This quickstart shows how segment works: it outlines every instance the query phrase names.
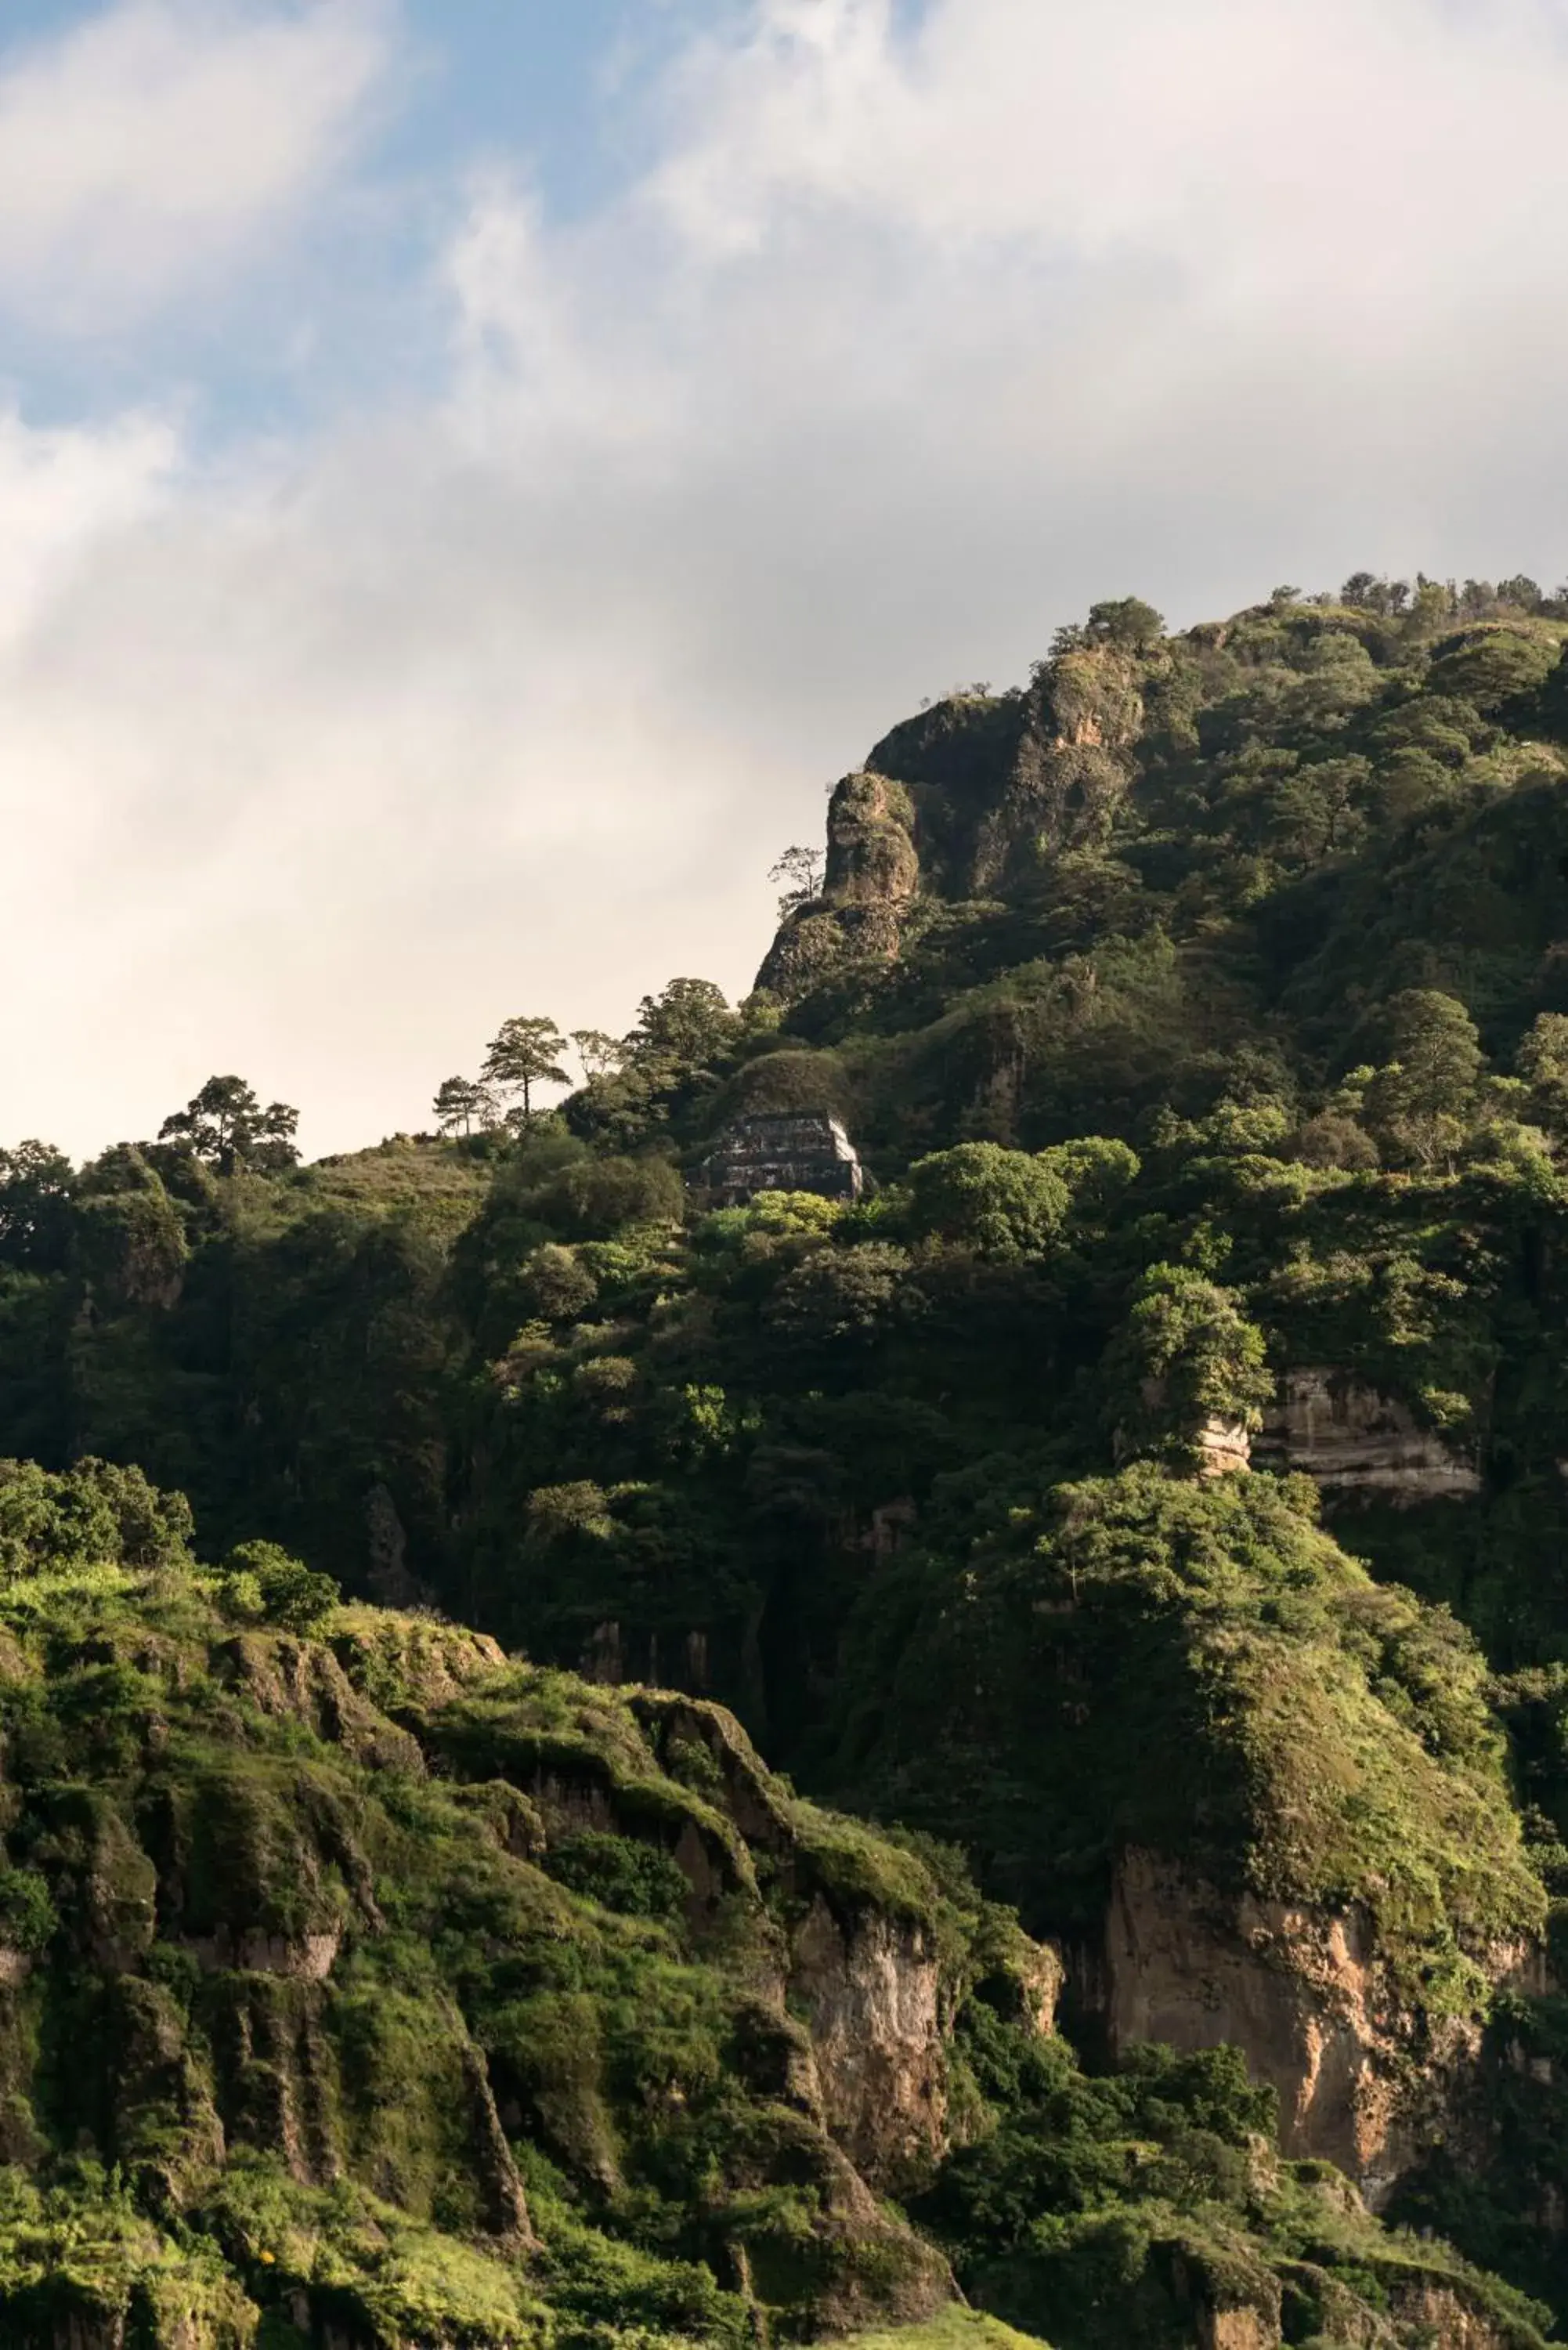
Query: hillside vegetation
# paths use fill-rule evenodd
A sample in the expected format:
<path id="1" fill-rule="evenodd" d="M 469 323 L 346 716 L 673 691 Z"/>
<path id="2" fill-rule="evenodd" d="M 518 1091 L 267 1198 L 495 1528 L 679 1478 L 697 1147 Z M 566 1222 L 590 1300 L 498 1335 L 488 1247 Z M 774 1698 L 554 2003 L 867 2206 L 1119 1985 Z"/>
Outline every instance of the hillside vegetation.
<path id="1" fill-rule="evenodd" d="M 1140 602 L 1098 606 L 1013 693 L 957 692 L 892 730 L 833 794 L 825 864 L 804 853 L 755 992 L 739 1009 L 691 979 L 649 998 L 628 1040 L 582 1037 L 584 1084 L 501 1125 L 487 1086 L 546 1084 L 552 1024 L 509 1021 L 478 1079 L 441 1087 L 453 1130 L 297 1168 L 286 1109 L 192 1109 L 81 1170 L 32 1143 L 0 1161 L 0 1519 L 16 1939 L 13 2305 L 42 2328 L 73 2227 L 99 2246 L 69 2288 L 153 2311 L 152 2277 L 195 2262 L 217 2298 L 193 2342 L 319 2340 L 498 2343 L 556 2332 L 803 2333 L 941 2318 L 949 2284 L 1062 2350 L 1107 2344 L 1530 2342 L 1568 2313 L 1568 2015 L 1552 1986 L 1568 1840 L 1568 610 L 1524 581 L 1403 590 L 1366 577 L 1174 635 Z M 795 1191 L 716 1205 L 702 1169 L 733 1117 L 790 1110 L 842 1118 L 874 1180 L 857 1206 Z M 883 1963 L 930 1967 L 931 2045 L 890 2103 L 846 2088 L 870 2013 L 827 1999 L 809 1920 L 822 1905 L 848 1969 L 872 1917 Z M 104 1853 L 145 1887 L 140 1942 L 96 1916 Z M 1062 1981 L 1062 2037 L 1039 2033 L 1041 1970 Z M 393 2269 L 449 2303 L 376 2299 Z"/>

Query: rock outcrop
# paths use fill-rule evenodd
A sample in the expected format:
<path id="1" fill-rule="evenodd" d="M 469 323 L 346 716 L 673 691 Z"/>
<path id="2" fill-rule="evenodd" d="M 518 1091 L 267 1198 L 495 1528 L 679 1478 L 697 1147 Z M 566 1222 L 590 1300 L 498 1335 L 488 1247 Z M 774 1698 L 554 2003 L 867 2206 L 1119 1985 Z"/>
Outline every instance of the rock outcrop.
<path id="1" fill-rule="evenodd" d="M 1006 788 L 979 829 L 971 885 L 978 895 L 989 892 L 1053 852 L 1098 842 L 1133 783 L 1133 751 L 1145 719 L 1137 662 L 1115 644 L 1073 646 L 1040 668 L 1028 699 L 1025 723 Z"/>
<path id="2" fill-rule="evenodd" d="M 938 1957 L 928 1933 L 913 1922 L 873 1915 L 844 1924 L 818 1894 L 791 1937 L 789 1987 L 807 2015 L 825 2118 L 836 2141 L 872 2182 L 894 2179 L 921 2157 L 933 2158 L 945 2149 L 946 2076 Z"/>
<path id="3" fill-rule="evenodd" d="M 898 954 L 903 922 L 920 886 L 920 864 L 913 836 L 915 818 L 910 796 L 902 785 L 882 775 L 860 771 L 843 779 L 835 790 L 828 815 L 826 863 L 822 895 L 788 915 L 757 975 L 756 987 L 789 1000 L 799 995 L 843 966 L 891 960 Z"/>
<path id="4" fill-rule="evenodd" d="M 321 1637 L 225 1618 L 223 1587 L 190 1570 L 151 1579 L 114 1573 L 49 1634 L 26 1608 L 0 1662 L 0 1700 L 35 1727 L 7 1748 L 7 1823 L 31 1863 L 2 1889 L 35 1941 L 0 1941 L 0 2137 L 17 2180 L 0 2233 L 0 2340 L 179 2350 L 247 2350 L 262 2314 L 306 2308 L 312 2341 L 503 2348 L 521 2339 L 541 2237 L 516 2148 L 531 2140 L 572 2184 L 580 2237 L 599 2203 L 657 2176 L 667 2213 L 738 2292 L 815 2330 L 924 2317 L 953 2293 L 944 2256 L 877 2197 L 947 2150 L 948 2043 L 968 1963 L 925 1865 L 866 1829 L 803 1803 L 767 1772 L 732 1716 L 700 1700 L 601 1688 L 507 1660 L 493 1644 L 432 1619 L 339 1609 Z M 84 2282 L 67 2322 L 18 2274 L 16 2198 L 40 2210 L 63 2140 L 72 2158 L 117 2167 L 131 2198 L 98 2251 L 72 2256 Z M 692 2279 L 647 2253 L 639 2291 L 691 2296 Z M 206 2299 L 175 2310 L 176 2220 Z M 1046 1960 L 1018 1937 L 1019 2001 Z M 48 1679 L 28 1643 L 48 1638 Z"/>
<path id="5" fill-rule="evenodd" d="M 1267 1415 L 1255 1449 L 1261 1464 L 1309 1472 L 1332 1499 L 1376 1499 L 1405 1506 L 1438 1500 L 1465 1500 L 1480 1492 L 1481 1481 L 1474 1460 L 1451 1447 L 1438 1431 L 1421 1427 L 1407 1407 L 1347 1377 L 1323 1368 L 1308 1367 L 1289 1371 L 1282 1380 L 1279 1402 Z"/>
<path id="6" fill-rule="evenodd" d="M 1177 1866 L 1136 1847 L 1124 1853 L 1116 1871 L 1106 1932 L 1104 2002 L 1112 2043 L 1119 2051 L 1153 2040 L 1189 2051 L 1227 2043 L 1243 2051 L 1251 2072 L 1278 2093 L 1282 2152 L 1336 2163 L 1377 2208 L 1441 2124 L 1448 2093 L 1480 2046 L 1480 2025 L 1471 2018 L 1451 2017 L 1435 2024 L 1401 1994 L 1366 1911 L 1317 1909 L 1217 1893 Z M 1538 1962 L 1530 1945 L 1501 1945 L 1489 1954 L 1488 1970 L 1497 1984 L 1525 1978 Z"/>
<path id="7" fill-rule="evenodd" d="M 1197 1438 L 1199 1474 L 1207 1478 L 1246 1472 L 1251 1467 L 1253 1438 L 1247 1422 L 1211 1418 L 1203 1424 Z"/>

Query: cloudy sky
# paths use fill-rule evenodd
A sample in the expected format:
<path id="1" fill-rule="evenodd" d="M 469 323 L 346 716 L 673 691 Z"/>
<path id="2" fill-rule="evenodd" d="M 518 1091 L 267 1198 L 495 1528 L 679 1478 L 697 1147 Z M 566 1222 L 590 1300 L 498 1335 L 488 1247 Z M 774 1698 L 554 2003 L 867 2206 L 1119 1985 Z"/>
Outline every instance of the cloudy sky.
<path id="1" fill-rule="evenodd" d="M 772 857 L 821 827 L 824 788 L 894 719 L 960 679 L 1018 680 L 1057 625 L 1104 595 L 1141 592 L 1179 622 L 1355 569 L 1568 572 L 1568 0 L 3 0 L 0 65 L 0 1142 L 40 1133 L 80 1153 L 152 1128 L 214 1068 L 300 1104 L 313 1152 L 410 1128 L 509 1013 L 622 1028 L 643 992 L 688 972 L 743 991 L 767 938 Z"/>

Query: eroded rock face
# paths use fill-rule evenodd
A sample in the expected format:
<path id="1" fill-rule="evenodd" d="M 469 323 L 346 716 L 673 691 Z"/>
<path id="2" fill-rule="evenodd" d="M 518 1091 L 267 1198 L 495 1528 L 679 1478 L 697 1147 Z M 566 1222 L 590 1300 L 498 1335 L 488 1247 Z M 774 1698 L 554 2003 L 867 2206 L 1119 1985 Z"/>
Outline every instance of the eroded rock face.
<path id="1" fill-rule="evenodd" d="M 1393 2309 L 1405 2338 L 1441 2345 L 1443 2350 L 1510 2350 L 1510 2338 L 1493 2319 L 1474 2306 L 1452 2282 L 1425 2276 L 1391 2295 Z"/>
<path id="2" fill-rule="evenodd" d="M 1077 647 L 1053 659 L 1041 671 L 1029 696 L 1027 718 L 1008 782 L 998 803 L 980 827 L 971 886 L 987 891 L 1037 860 L 1041 853 L 1100 840 L 1133 782 L 1132 753 L 1145 717 L 1136 662 L 1115 646 Z"/>
<path id="3" fill-rule="evenodd" d="M 819 1895 L 792 1938 L 790 1988 L 806 2002 L 825 2120 L 836 2141 L 864 2174 L 875 2181 L 887 2180 L 913 2160 L 944 2147 L 947 2108 L 937 1958 L 922 1928 L 875 1912 L 844 1926 Z"/>
<path id="4" fill-rule="evenodd" d="M 1250 2306 L 1200 2311 L 1198 2321 L 1199 2338 L 1203 2350 L 1274 2350 L 1281 2338 L 1277 2319 L 1272 2320 L 1269 2314 Z"/>
<path id="5" fill-rule="evenodd" d="M 1268 1416 L 1256 1450 L 1268 1465 L 1306 1471 L 1333 1497 L 1367 1497 L 1407 1505 L 1440 1499 L 1468 1499 L 1481 1489 L 1475 1462 L 1449 1446 L 1438 1432 L 1419 1427 L 1407 1407 L 1363 1385 L 1323 1368 L 1302 1368 L 1284 1375 L 1278 1404 Z"/>
<path id="6" fill-rule="evenodd" d="M 1479 2046 L 1480 2024 L 1452 2018 L 1435 2032 L 1397 2000 L 1365 1912 L 1312 1909 L 1244 1897 L 1226 1900 L 1153 1854 L 1131 1849 L 1118 1865 L 1106 1927 L 1105 1997 L 1110 2037 L 1118 2051 L 1146 2041 L 1165 2042 L 1185 2052 L 1230 2043 L 1242 2050 L 1255 2076 L 1272 2085 L 1279 2096 L 1282 2151 L 1289 2158 L 1330 2159 L 1355 2179 L 1376 2209 L 1410 2162 L 1459 2063 Z M 1494 1980 L 1517 1979 L 1529 1953 L 1511 1946 L 1493 1954 Z"/>
<path id="7" fill-rule="evenodd" d="M 206 1972 L 255 1972 L 300 1981 L 321 1982 L 329 1978 L 341 1949 L 342 1931 L 335 1929 L 290 1937 L 257 1929 L 233 1930 L 225 1929 L 210 1937 L 190 1938 L 184 1944 Z"/>
<path id="8" fill-rule="evenodd" d="M 826 866 L 822 897 L 788 915 L 757 975 L 757 988 L 787 997 L 801 994 L 843 964 L 895 958 L 898 951 L 904 917 L 920 888 L 920 864 L 913 836 L 913 810 L 905 786 L 877 773 L 860 772 L 845 777 L 835 790 L 828 815 Z"/>
<path id="9" fill-rule="evenodd" d="M 1210 1478 L 1249 1471 L 1251 1466 L 1252 1438 L 1245 1422 L 1210 1419 L 1199 1432 L 1198 1441 L 1199 1455 L 1199 1474 Z"/>

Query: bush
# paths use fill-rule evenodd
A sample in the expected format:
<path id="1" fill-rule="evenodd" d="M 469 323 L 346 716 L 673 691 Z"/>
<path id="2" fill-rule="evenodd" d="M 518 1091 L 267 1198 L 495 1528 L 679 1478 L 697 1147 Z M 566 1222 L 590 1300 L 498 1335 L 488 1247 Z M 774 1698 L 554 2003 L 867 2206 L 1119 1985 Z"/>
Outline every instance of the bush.
<path id="1" fill-rule="evenodd" d="M 683 1211 L 684 1191 L 679 1170 L 664 1159 L 603 1158 L 585 1160 L 566 1169 L 540 1198 L 536 1209 L 547 1222 L 575 1240 L 608 1240 L 627 1226 L 678 1222 Z"/>
<path id="2" fill-rule="evenodd" d="M 231 1585 L 226 1599 L 232 1612 L 258 1617 L 268 1624 L 303 1634 L 315 1628 L 341 1602 L 341 1589 L 330 1576 L 314 1571 L 275 1544 L 254 1540 L 236 1546 L 224 1560 L 223 1571 Z"/>
<path id="3" fill-rule="evenodd" d="M 688 1880 L 675 1861 L 657 1847 L 607 1832 L 582 1829 L 552 1842 L 545 1863 L 549 1874 L 566 1887 L 622 1914 L 657 1918 L 676 1918 L 682 1913 L 689 1893 Z"/>
<path id="4" fill-rule="evenodd" d="M 31 1461 L 0 1461 L 0 1578 L 90 1565 L 120 1565 L 151 1568 L 187 1564 L 192 1523 L 190 1507 L 182 1494 L 160 1492 L 139 1470 L 88 1459 L 64 1474 L 50 1473 Z"/>
<path id="5" fill-rule="evenodd" d="M 52 1939 L 59 1922 L 45 1878 L 33 1869 L 0 1867 L 0 1945 L 32 1955 L 42 1950 Z"/>

